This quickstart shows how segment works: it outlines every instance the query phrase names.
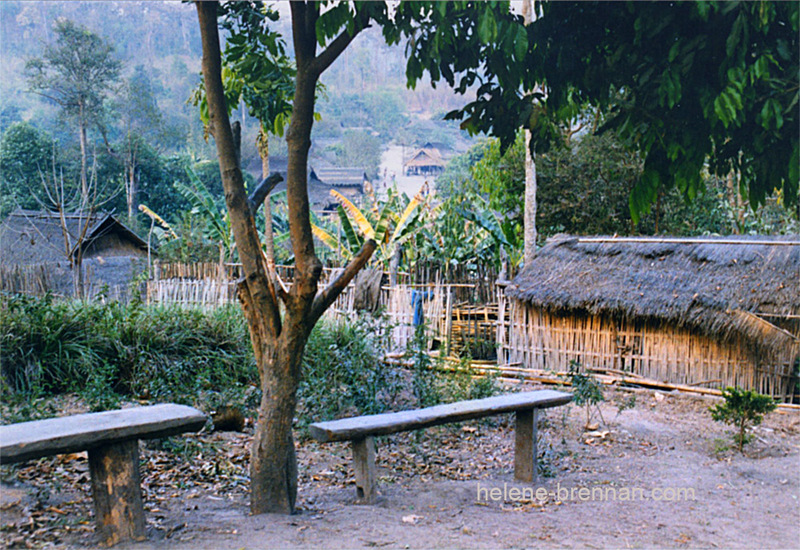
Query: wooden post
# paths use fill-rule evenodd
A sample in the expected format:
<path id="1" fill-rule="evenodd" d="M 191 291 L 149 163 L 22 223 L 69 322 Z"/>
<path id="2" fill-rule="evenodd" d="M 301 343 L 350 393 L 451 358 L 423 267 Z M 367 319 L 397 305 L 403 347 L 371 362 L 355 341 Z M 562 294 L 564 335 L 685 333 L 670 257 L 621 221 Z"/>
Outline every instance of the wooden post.
<path id="1" fill-rule="evenodd" d="M 374 438 L 370 436 L 363 438 L 352 440 L 352 445 L 357 495 L 358 500 L 364 503 L 372 503 L 376 495 L 375 486 L 376 469 L 375 468 L 375 451 Z"/>
<path id="2" fill-rule="evenodd" d="M 525 482 L 533 482 L 537 477 L 537 413 L 538 409 L 529 409 L 516 412 L 515 419 L 515 458 L 514 460 L 515 480 Z"/>
<path id="3" fill-rule="evenodd" d="M 90 473 L 98 536 L 101 543 L 111 546 L 123 541 L 140 541 L 146 538 L 144 513 L 141 495 L 140 484 L 138 441 L 133 440 L 88 450 Z"/>

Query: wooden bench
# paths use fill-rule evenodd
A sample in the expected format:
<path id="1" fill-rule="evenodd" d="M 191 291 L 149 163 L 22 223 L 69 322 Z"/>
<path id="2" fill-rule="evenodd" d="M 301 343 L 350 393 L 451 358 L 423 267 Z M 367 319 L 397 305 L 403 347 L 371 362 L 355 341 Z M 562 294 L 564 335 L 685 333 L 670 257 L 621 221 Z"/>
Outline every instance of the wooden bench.
<path id="1" fill-rule="evenodd" d="M 314 423 L 309 428 L 311 435 L 320 442 L 351 441 L 354 462 L 357 496 L 363 502 L 373 502 L 375 495 L 375 453 L 374 436 L 383 435 L 508 413 L 515 412 L 515 457 L 514 462 L 515 478 L 520 481 L 531 482 L 536 478 L 536 467 L 537 413 L 539 409 L 554 407 L 568 403 L 572 398 L 571 394 L 550 390 L 540 390 L 529 392 L 510 394 L 476 400 L 464 401 L 415 410 L 348 418 L 333 421 Z"/>
<path id="2" fill-rule="evenodd" d="M 142 540 L 146 539 L 145 522 L 140 483 L 138 439 L 160 438 L 201 429 L 206 421 L 205 414 L 191 407 L 171 403 L 151 406 L 85 414 L 0 426 L 0 463 L 9 464 L 59 454 L 87 451 L 98 536 L 103 543 L 109 546 L 125 540 Z"/>

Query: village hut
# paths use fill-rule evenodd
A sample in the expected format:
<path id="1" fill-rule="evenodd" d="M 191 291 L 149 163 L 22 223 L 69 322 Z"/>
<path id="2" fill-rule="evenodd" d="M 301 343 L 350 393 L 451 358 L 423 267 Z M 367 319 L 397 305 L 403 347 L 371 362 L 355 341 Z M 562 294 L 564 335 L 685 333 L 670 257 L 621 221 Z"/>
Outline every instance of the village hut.
<path id="1" fill-rule="evenodd" d="M 73 265 L 81 264 L 86 295 L 90 296 L 102 292 L 126 293 L 132 278 L 147 270 L 148 244 L 111 214 L 98 212 L 92 214 L 80 212 L 60 214 L 56 212 L 36 211 L 18 209 L 8 216 L 0 226 L 0 288 L 7 291 L 38 292 L 49 291 L 67 296 L 73 293 L 75 276 Z"/>
<path id="2" fill-rule="evenodd" d="M 438 148 L 434 147 L 431 143 L 427 143 L 423 146 L 415 150 L 403 164 L 404 172 L 406 176 L 435 176 L 443 172 L 446 164 Z"/>
<path id="3" fill-rule="evenodd" d="M 335 210 L 338 203 L 331 194 L 331 190 L 336 190 L 352 202 L 359 204 L 362 198 L 369 181 L 365 168 L 310 167 L 307 179 L 307 186 L 310 204 L 313 211 L 320 215 L 329 214 Z M 285 159 L 270 159 L 270 172 L 277 172 L 283 177 L 283 181 L 276 186 L 273 193 L 280 192 L 286 190 L 287 168 L 287 163 Z"/>
<path id="4" fill-rule="evenodd" d="M 353 202 L 359 202 L 369 181 L 365 168 L 332 168 L 311 168 L 309 176 L 309 193 L 315 197 L 318 195 L 317 204 L 335 207 L 337 203 L 330 193 L 332 189 L 337 191 Z"/>
<path id="5" fill-rule="evenodd" d="M 623 238 L 558 236 L 551 239 L 506 287 L 503 308 L 509 309 L 507 319 L 498 326 L 498 344 L 501 362 L 535 370 L 565 372 L 573 360 L 593 370 L 665 383 L 716 388 L 732 386 L 756 390 L 787 402 L 792 399 L 800 356 L 800 236 L 773 237 Z"/>

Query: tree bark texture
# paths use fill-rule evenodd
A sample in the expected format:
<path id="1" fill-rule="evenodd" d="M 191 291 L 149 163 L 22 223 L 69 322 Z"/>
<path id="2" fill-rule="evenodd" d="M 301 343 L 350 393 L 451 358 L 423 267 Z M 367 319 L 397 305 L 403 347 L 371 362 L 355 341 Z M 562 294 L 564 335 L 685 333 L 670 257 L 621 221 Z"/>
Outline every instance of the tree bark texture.
<path id="1" fill-rule="evenodd" d="M 264 202 L 265 228 L 264 238 L 267 263 L 270 270 L 275 270 L 274 238 L 272 224 L 271 198 L 268 194 Z M 262 127 L 257 142 L 259 154 L 262 162 L 262 178 L 267 178 L 269 175 L 269 139 L 267 131 Z"/>
<path id="2" fill-rule="evenodd" d="M 128 182 L 126 192 L 126 196 L 128 215 L 128 223 L 133 225 L 136 211 L 136 195 L 137 191 L 136 170 L 136 151 L 129 139 L 129 149 L 127 160 L 127 176 Z"/>
<path id="3" fill-rule="evenodd" d="M 537 207 L 537 182 L 535 162 L 530 148 L 531 134 L 529 130 L 525 130 L 525 200 L 524 223 L 524 263 L 527 267 L 533 260 L 536 253 L 536 243 L 538 236 L 536 225 Z"/>
<path id="4" fill-rule="evenodd" d="M 525 159 L 525 197 L 523 222 L 524 226 L 523 243 L 523 259 L 525 267 L 531 264 L 536 254 L 536 243 L 538 236 L 536 225 L 537 207 L 537 179 L 535 163 L 531 149 L 531 130 L 525 130 L 524 135 Z M 531 0 L 523 0 L 522 11 L 524 22 L 528 26 L 532 21 L 532 5 Z"/>
<path id="5" fill-rule="evenodd" d="M 251 512 L 255 514 L 270 512 L 292 513 L 296 499 L 297 473 L 292 428 L 303 353 L 310 331 L 320 317 L 368 260 L 377 245 L 370 239 L 342 273 L 321 292 L 316 292 L 323 265 L 315 254 L 311 228 L 307 181 L 307 164 L 313 118 L 316 86 L 320 75 L 356 35 L 345 34 L 333 40 L 320 55 L 316 55 L 317 40 L 315 29 L 319 5 L 296 2 L 291 3 L 293 33 L 297 69 L 292 117 L 286 136 L 288 148 L 287 194 L 290 222 L 290 235 L 296 263 L 294 283 L 288 292 L 276 286 L 270 276 L 244 186 L 235 141 L 227 111 L 221 77 L 220 45 L 217 24 L 217 2 L 196 1 L 203 48 L 202 70 L 209 111 L 209 130 L 216 143 L 227 207 L 244 277 L 238 283 L 239 297 L 248 326 L 261 381 L 262 397 L 251 453 Z M 279 299 L 285 305 L 285 314 L 280 316 Z"/>
<path id="6" fill-rule="evenodd" d="M 80 104 L 79 123 L 79 139 L 81 155 L 81 167 L 80 176 L 82 199 L 84 201 L 88 200 L 89 189 L 88 191 L 87 148 L 87 133 L 84 109 L 84 105 Z"/>

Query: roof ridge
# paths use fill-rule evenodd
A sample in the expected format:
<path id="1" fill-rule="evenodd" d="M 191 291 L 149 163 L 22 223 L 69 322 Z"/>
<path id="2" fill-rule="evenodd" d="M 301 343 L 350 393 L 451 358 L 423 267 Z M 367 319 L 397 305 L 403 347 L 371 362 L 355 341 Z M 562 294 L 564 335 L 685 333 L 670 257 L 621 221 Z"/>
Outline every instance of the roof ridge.
<path id="1" fill-rule="evenodd" d="M 743 238 L 739 239 L 728 237 L 626 237 L 576 237 L 577 243 L 641 243 L 656 244 L 660 243 L 669 244 L 710 244 L 753 245 L 800 245 L 800 240 L 793 241 L 782 240 L 778 240 L 773 236 L 764 235 L 753 239 Z"/>

